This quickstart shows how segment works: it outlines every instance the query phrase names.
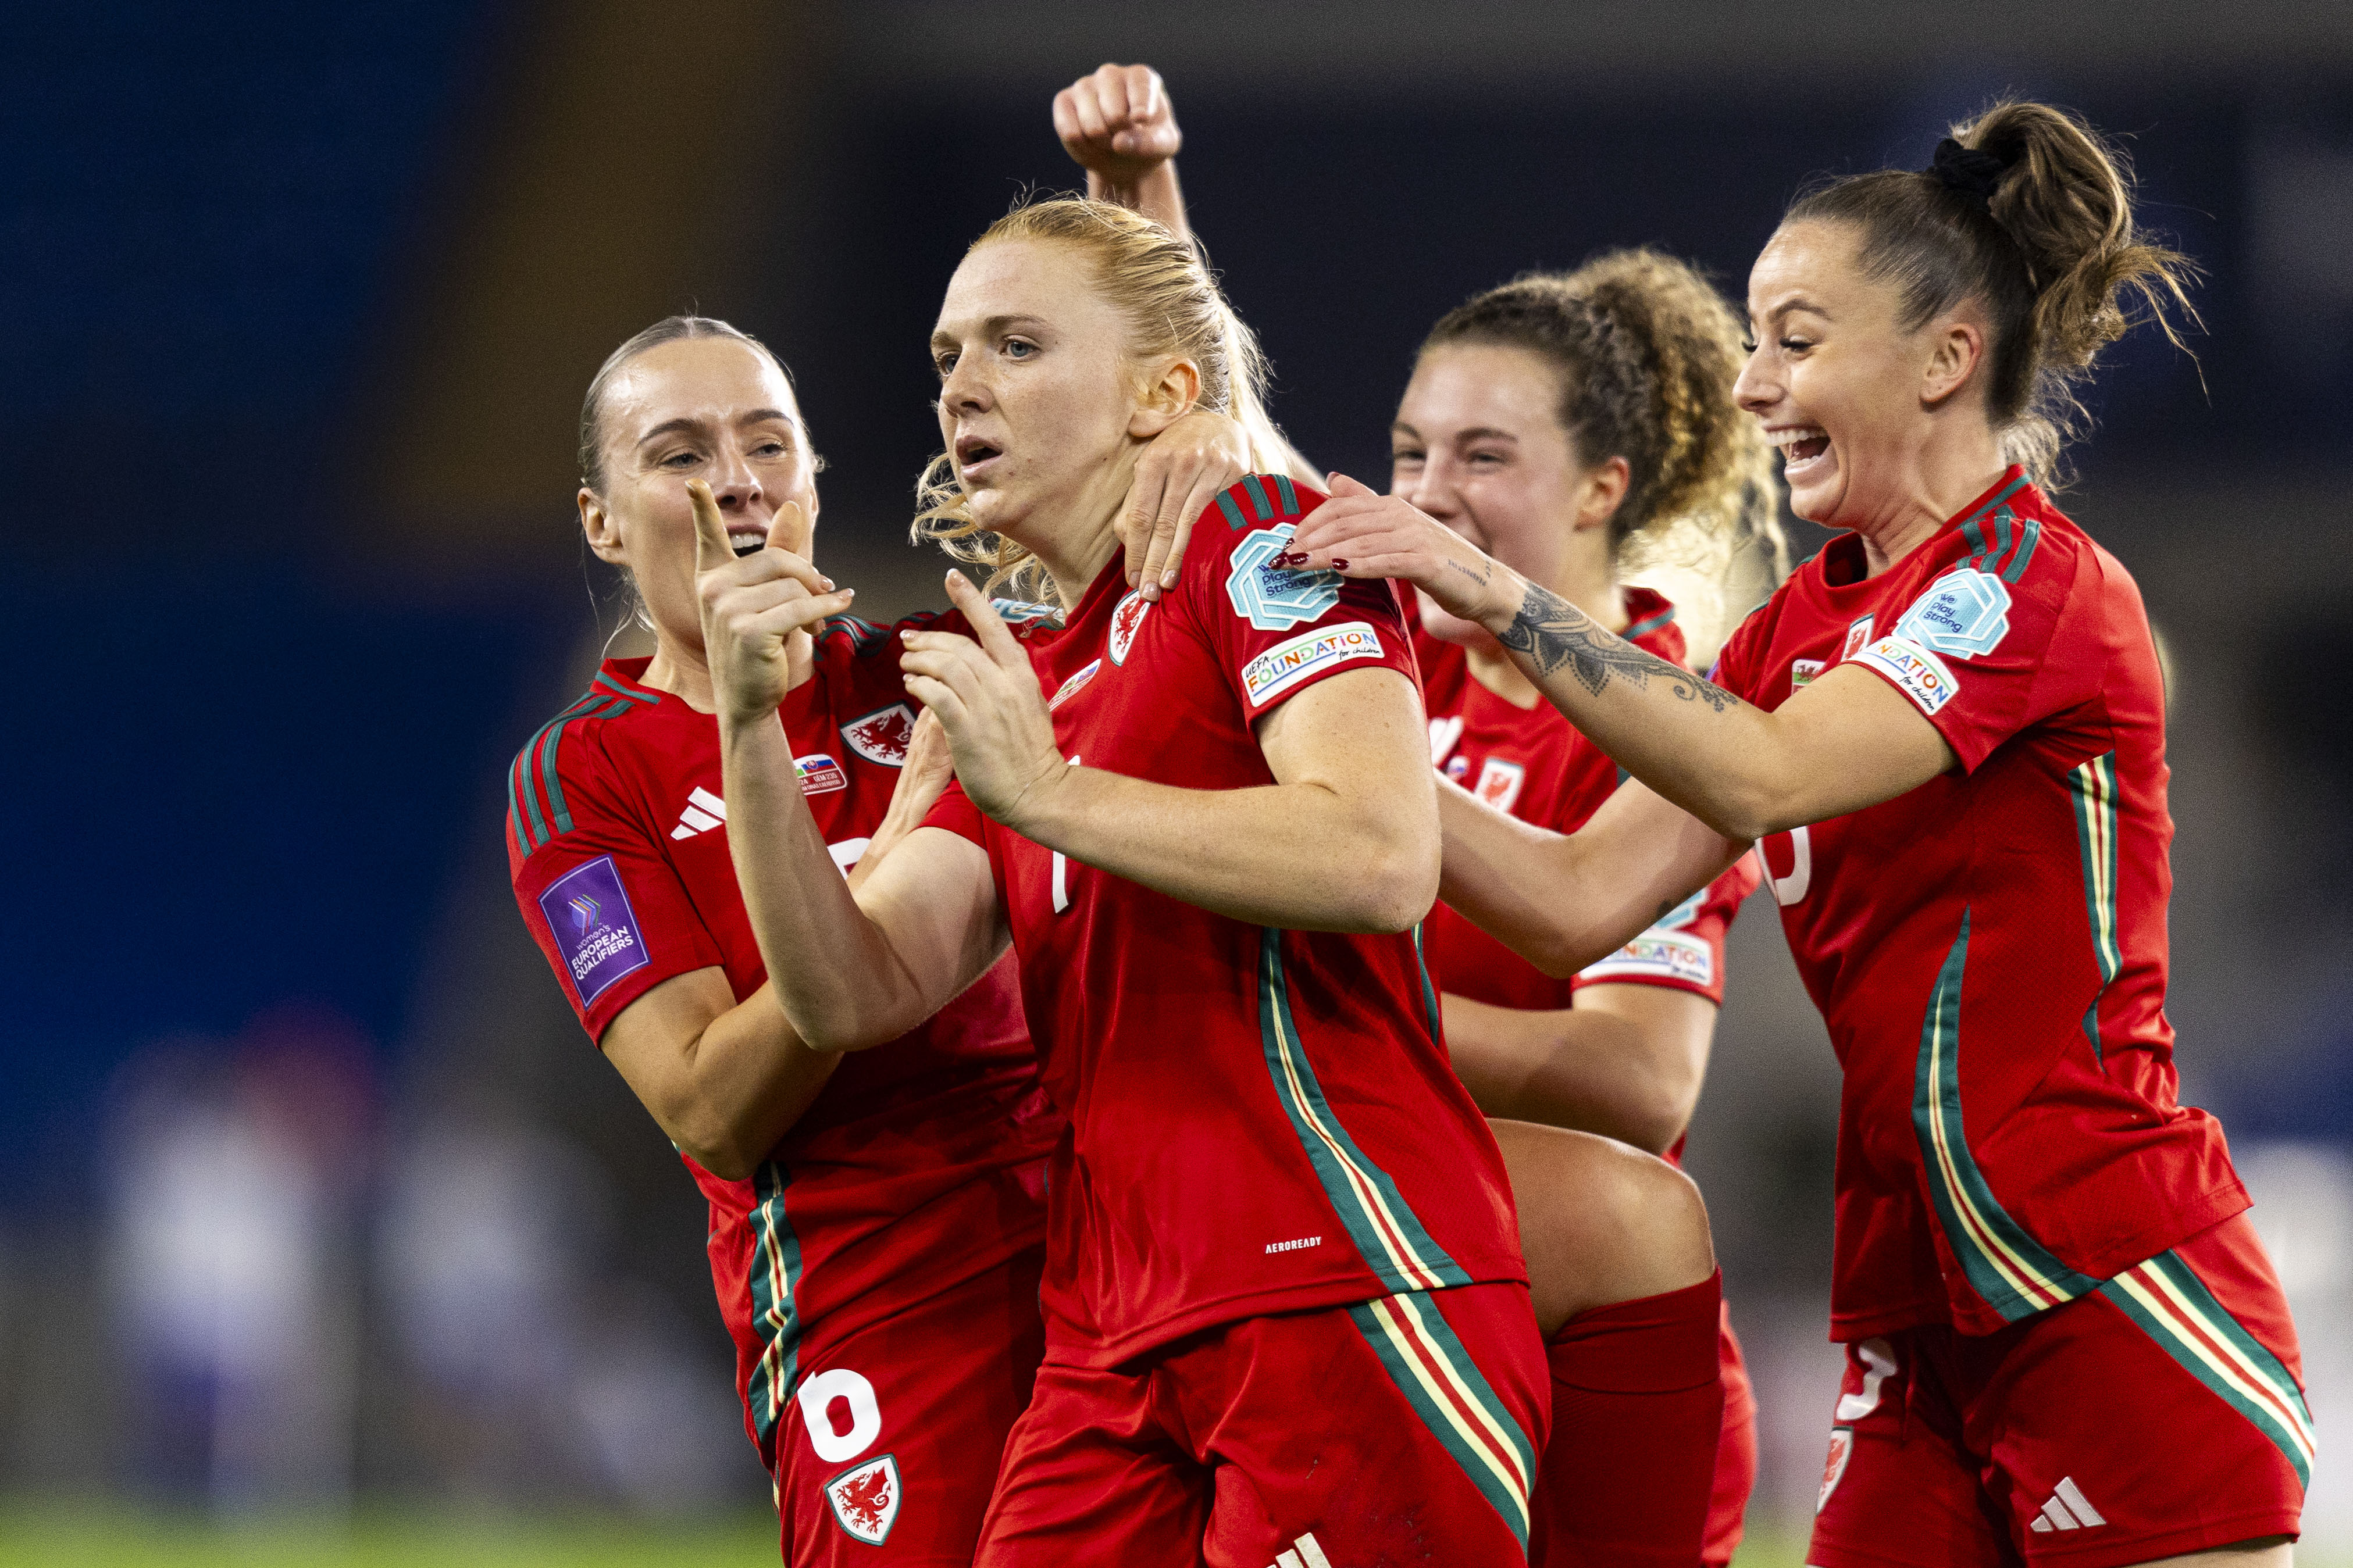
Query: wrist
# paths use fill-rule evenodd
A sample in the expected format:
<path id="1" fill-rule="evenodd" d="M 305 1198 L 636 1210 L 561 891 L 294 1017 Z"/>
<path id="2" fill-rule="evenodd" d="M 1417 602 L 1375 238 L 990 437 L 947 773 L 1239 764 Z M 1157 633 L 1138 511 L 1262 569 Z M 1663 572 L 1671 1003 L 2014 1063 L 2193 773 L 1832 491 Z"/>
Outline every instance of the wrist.
<path id="1" fill-rule="evenodd" d="M 759 747 L 783 736 L 784 732 L 779 710 L 773 707 L 754 707 L 742 710 L 724 705 L 724 696 L 719 716 L 723 750 L 731 752 Z"/>
<path id="2" fill-rule="evenodd" d="M 1072 780 L 1080 771 L 1076 764 L 1066 763 L 1057 756 L 1021 791 L 1000 819 L 1003 825 L 1034 842 L 1051 847 L 1059 839 L 1059 827 L 1067 818 Z"/>
<path id="3" fill-rule="evenodd" d="M 1497 563 L 1478 613 L 1473 618 L 1492 635 L 1501 640 L 1504 632 L 1514 625 L 1525 601 L 1528 586 L 1527 580 L 1515 570 Z"/>

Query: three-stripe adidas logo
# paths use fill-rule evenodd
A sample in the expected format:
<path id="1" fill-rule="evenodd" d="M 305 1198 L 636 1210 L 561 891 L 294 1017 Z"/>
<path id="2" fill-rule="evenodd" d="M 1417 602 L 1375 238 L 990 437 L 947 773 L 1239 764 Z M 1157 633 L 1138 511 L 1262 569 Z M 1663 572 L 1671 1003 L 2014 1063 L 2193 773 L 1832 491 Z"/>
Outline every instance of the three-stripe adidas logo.
<path id="1" fill-rule="evenodd" d="M 2103 1525 L 2108 1522 L 2089 1502 L 2071 1478 L 2063 1478 L 2056 1485 L 2053 1494 L 2043 1505 L 2040 1516 L 2033 1520 L 2030 1528 L 2036 1532 L 2063 1531 Z"/>
<path id="2" fill-rule="evenodd" d="M 1310 1531 L 1295 1539 L 1292 1548 L 1280 1552 L 1271 1568 L 1332 1568 L 1328 1559 Z"/>
<path id="3" fill-rule="evenodd" d="M 723 825 L 726 818 L 726 806 L 720 797 L 697 785 L 691 793 L 690 802 L 682 813 L 681 820 L 670 835 L 673 839 L 686 839 Z"/>

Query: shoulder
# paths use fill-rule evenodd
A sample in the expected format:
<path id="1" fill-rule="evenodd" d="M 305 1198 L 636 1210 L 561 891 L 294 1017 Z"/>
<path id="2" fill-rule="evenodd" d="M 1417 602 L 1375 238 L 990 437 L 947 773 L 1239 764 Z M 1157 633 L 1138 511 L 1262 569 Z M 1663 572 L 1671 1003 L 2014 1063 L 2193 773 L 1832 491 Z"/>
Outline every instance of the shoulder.
<path id="1" fill-rule="evenodd" d="M 1623 636 L 1627 641 L 1672 663 L 1683 666 L 1687 660 L 1687 647 L 1682 628 L 1677 623 L 1677 609 L 1672 601 L 1654 590 L 1631 585 L 1624 591 L 1624 605 L 1630 620 Z"/>
<path id="2" fill-rule="evenodd" d="M 587 691 L 537 729 L 518 752 L 507 769 L 508 826 L 511 845 L 522 859 L 575 829 L 583 813 L 595 810 L 608 795 L 617 772 L 615 751 L 631 744 L 637 727 L 658 707 L 660 695 L 609 668 L 599 671 Z"/>
<path id="3" fill-rule="evenodd" d="M 1253 473 L 1222 492 L 1198 518 L 1187 562 L 1229 572 L 1243 562 L 1252 570 L 1282 552 L 1296 524 L 1327 499 L 1322 493 L 1298 485 L 1284 475 Z"/>

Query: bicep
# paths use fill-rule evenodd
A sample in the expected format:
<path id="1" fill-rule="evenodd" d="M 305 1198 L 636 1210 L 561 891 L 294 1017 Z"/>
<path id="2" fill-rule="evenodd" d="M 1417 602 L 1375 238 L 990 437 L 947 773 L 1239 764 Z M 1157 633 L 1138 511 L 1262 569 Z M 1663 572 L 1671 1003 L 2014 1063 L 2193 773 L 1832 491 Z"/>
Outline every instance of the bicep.
<path id="1" fill-rule="evenodd" d="M 662 981 L 628 1004 L 613 1018 L 597 1044 L 646 1108 L 667 1128 L 691 1089 L 692 1047 L 710 1026 L 737 1004 L 723 969 L 712 966 L 688 971 Z"/>
<path id="2" fill-rule="evenodd" d="M 936 826 L 921 826 L 898 844 L 855 894 L 861 910 L 881 933 L 905 973 L 936 1012 L 1001 958 L 1010 938 L 986 849 L 958 833 Z"/>
<path id="3" fill-rule="evenodd" d="M 1375 668 L 1347 671 L 1328 678 L 1293 697 L 1258 720 L 1256 731 L 1261 752 L 1279 784 L 1317 784 L 1343 795 L 1430 800 L 1433 791 L 1426 718 L 1412 682 L 1396 669 Z"/>
<path id="4" fill-rule="evenodd" d="M 1629 1026 L 1641 1039 L 1644 1056 L 1658 1066 L 1688 1072 L 1695 1079 L 1704 1071 L 1719 1007 L 1715 1002 L 1695 993 L 1665 985 L 1620 982 L 1605 982 L 1578 986 L 1573 999 L 1574 1010 L 1609 1015 Z"/>
<path id="5" fill-rule="evenodd" d="M 1773 713 L 1770 721 L 1781 738 L 1784 778 L 1769 831 L 1781 831 L 1860 810 L 1900 795 L 1957 766 L 1958 755 L 1938 729 L 1911 700 L 1878 676 L 1859 665 L 1842 664 L 1823 673 Z"/>

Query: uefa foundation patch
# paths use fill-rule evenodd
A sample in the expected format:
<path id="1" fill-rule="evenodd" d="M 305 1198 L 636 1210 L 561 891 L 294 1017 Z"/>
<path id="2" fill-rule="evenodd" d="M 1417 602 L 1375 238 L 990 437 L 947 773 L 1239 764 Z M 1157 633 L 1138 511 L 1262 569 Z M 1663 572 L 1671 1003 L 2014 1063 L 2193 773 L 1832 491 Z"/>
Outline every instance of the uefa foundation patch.
<path id="1" fill-rule="evenodd" d="M 893 1455 L 887 1454 L 857 1466 L 827 1482 L 823 1490 L 839 1524 L 852 1539 L 870 1545 L 881 1545 L 889 1535 L 902 1503 L 902 1487 Z"/>
<path id="2" fill-rule="evenodd" d="M 551 885 L 537 900 L 584 1009 L 614 983 L 651 963 L 612 858 L 606 855 L 577 868 Z"/>

